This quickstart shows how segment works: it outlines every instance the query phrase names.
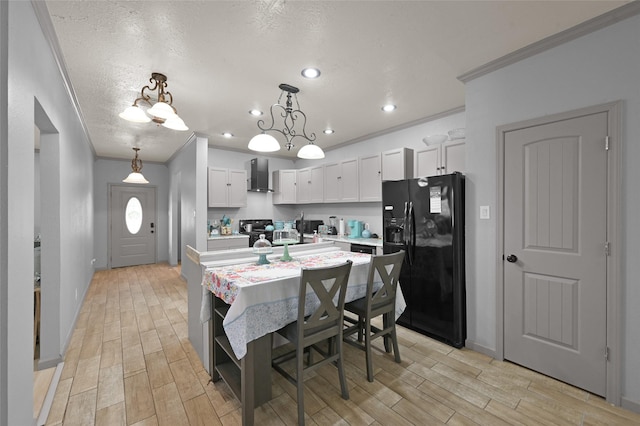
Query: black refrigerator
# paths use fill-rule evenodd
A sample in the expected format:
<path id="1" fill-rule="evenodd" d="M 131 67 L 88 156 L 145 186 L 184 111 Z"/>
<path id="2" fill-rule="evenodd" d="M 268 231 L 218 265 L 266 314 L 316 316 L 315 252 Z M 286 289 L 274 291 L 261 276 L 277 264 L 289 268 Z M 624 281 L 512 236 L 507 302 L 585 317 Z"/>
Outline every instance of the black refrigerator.
<path id="1" fill-rule="evenodd" d="M 398 181 L 382 182 L 383 204 L 383 250 L 385 254 L 405 250 L 406 254 L 400 277 L 400 284 L 407 306 L 397 323 L 458 348 L 464 347 L 466 336 L 466 314 L 464 242 L 464 176 L 459 173 Z"/>

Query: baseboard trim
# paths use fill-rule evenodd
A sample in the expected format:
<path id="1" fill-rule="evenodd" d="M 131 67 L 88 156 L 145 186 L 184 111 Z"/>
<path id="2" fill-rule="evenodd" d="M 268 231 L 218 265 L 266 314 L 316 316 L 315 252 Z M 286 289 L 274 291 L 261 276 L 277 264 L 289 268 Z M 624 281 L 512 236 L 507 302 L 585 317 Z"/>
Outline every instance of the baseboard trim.
<path id="1" fill-rule="evenodd" d="M 634 401 L 631 400 L 624 397 L 622 397 L 621 400 L 621 407 L 630 411 L 640 414 L 640 402 Z"/>
<path id="2" fill-rule="evenodd" d="M 50 384 L 42 407 L 35 426 L 44 426 L 48 417 L 53 401 L 57 387 L 58 383 L 59 383 L 64 364 L 64 361 L 57 364 L 52 380 Z"/>
<path id="3" fill-rule="evenodd" d="M 478 344 L 472 341 L 467 340 L 465 343 L 466 347 L 472 350 L 494 358 L 496 358 L 496 351 L 494 350 Z"/>
<path id="4" fill-rule="evenodd" d="M 63 360 L 61 356 L 52 359 L 48 359 L 44 360 L 40 359 L 38 361 L 38 370 L 42 370 L 50 368 L 57 367 Z"/>

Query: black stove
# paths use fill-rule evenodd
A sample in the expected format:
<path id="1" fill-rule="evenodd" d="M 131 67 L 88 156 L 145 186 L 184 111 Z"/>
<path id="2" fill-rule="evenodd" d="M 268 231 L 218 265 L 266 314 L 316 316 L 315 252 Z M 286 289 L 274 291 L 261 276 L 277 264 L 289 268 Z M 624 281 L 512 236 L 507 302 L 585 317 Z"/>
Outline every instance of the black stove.
<path id="1" fill-rule="evenodd" d="M 249 235 L 249 247 L 253 247 L 254 243 L 259 239 L 260 234 L 264 234 L 266 239 L 272 242 L 273 240 L 273 231 L 268 231 L 264 228 L 269 225 L 273 225 L 273 221 L 270 219 L 246 219 L 242 220 L 239 220 L 239 233 Z M 251 231 L 248 231 L 245 229 L 246 225 L 251 225 Z"/>

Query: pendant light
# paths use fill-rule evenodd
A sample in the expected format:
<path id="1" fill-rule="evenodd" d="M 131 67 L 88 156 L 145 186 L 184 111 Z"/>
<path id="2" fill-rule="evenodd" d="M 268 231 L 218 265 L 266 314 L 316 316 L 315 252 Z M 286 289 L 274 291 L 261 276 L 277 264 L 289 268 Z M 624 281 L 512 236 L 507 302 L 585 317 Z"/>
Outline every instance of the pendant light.
<path id="1" fill-rule="evenodd" d="M 138 158 L 138 154 L 139 148 L 132 148 L 135 152 L 135 156 L 131 163 L 132 172 L 122 181 L 126 183 L 143 184 L 147 184 L 150 182 L 142 175 L 141 170 L 143 166 L 142 161 Z"/>
<path id="2" fill-rule="evenodd" d="M 293 140 L 297 138 L 305 139 L 310 143 L 302 147 L 298 153 L 298 157 L 308 159 L 315 159 L 324 158 L 324 153 L 321 148 L 313 143 L 316 138 L 316 133 L 306 134 L 306 115 L 300 108 L 297 96 L 299 88 L 284 83 L 279 85 L 281 92 L 278 102 L 270 107 L 271 123 L 269 127 L 266 128 L 264 120 L 259 120 L 257 124 L 262 133 L 255 136 L 249 142 L 248 148 L 254 151 L 261 152 L 272 152 L 280 150 L 280 145 L 276 139 L 272 136 L 267 134 L 267 132 L 276 132 L 282 134 L 286 140 L 285 147 L 289 150 L 294 147 Z M 276 116 L 282 117 L 282 122 L 279 129 L 276 125 Z M 286 92 L 286 102 L 284 106 L 281 102 L 282 97 Z M 293 107 L 292 96 L 295 100 L 296 104 L 295 110 Z"/>

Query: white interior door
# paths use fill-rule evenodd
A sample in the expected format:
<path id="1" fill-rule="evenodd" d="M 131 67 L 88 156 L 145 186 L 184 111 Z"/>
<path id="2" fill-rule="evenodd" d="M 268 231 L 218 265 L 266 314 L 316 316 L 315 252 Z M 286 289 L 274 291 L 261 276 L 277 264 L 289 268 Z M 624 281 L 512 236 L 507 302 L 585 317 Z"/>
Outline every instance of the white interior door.
<path id="1" fill-rule="evenodd" d="M 607 131 L 607 112 L 602 112 L 507 132 L 504 142 L 504 358 L 600 395 L 606 394 L 607 296 L 607 253 L 605 249 L 607 238 L 607 152 L 605 146 Z"/>
<path id="2" fill-rule="evenodd" d="M 156 263 L 156 191 L 155 187 L 124 186 L 114 185 L 110 189 L 110 218 L 111 252 L 111 267 L 120 267 Z"/>

